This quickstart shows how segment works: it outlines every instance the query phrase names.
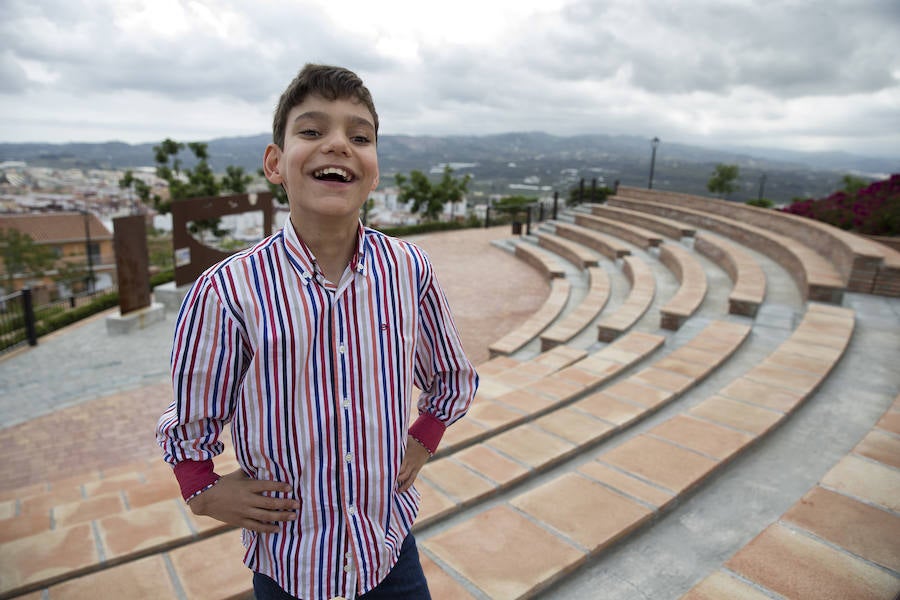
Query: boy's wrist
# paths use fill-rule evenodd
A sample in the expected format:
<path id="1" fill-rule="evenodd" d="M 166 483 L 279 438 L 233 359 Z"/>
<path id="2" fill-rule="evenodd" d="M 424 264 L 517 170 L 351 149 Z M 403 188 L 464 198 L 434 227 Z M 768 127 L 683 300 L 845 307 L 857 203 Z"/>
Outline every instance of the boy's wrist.
<path id="1" fill-rule="evenodd" d="M 446 428 L 443 422 L 433 415 L 426 412 L 419 415 L 419 416 L 409 429 L 408 434 L 419 443 L 432 455 L 436 452 Z"/>

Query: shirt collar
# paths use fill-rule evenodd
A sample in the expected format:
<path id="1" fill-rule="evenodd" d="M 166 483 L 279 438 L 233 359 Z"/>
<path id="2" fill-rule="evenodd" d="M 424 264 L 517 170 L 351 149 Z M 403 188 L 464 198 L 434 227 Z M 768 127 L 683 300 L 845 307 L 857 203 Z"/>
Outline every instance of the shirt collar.
<path id="1" fill-rule="evenodd" d="M 289 261 L 298 273 L 304 285 L 308 285 L 319 271 L 314 254 L 297 234 L 289 217 L 286 221 L 282 231 Z M 365 235 L 365 229 L 360 222 L 357 229 L 357 240 L 356 249 L 350 261 L 350 268 L 360 275 L 366 276 L 368 272 L 367 265 L 370 250 L 368 241 Z"/>

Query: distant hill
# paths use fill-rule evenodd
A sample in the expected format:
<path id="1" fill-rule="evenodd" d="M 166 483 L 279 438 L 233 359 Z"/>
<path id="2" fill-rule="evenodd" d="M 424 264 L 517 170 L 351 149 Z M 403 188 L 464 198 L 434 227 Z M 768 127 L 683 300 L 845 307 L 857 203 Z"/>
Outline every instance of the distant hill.
<path id="1" fill-rule="evenodd" d="M 524 132 L 481 136 L 426 136 L 384 135 L 379 138 L 379 155 L 383 184 L 391 185 L 394 173 L 406 173 L 414 169 L 426 171 L 443 163 L 459 163 L 458 171 L 472 174 L 472 191 L 488 193 L 509 193 L 509 185 L 537 181 L 539 186 L 549 186 L 564 194 L 583 177 L 589 184 L 594 177 L 609 184 L 616 180 L 631 185 L 647 185 L 651 152 L 648 140 L 635 136 L 587 135 L 563 137 L 537 132 Z M 717 163 L 737 163 L 741 169 L 740 188 L 732 197 L 739 200 L 756 197 L 765 173 L 764 195 L 777 202 L 786 202 L 797 196 L 823 196 L 835 190 L 843 174 L 854 172 L 878 176 L 900 171 L 897 161 L 842 153 L 811 153 L 743 148 L 719 149 L 664 142 L 658 148 L 653 187 L 707 195 L 705 185 Z M 96 168 L 119 169 L 154 165 L 153 144 L 109 143 L 30 144 L 0 143 L 0 161 L 26 161 L 29 165 L 59 168 Z M 227 165 L 237 165 L 254 174 L 260 166 L 263 149 L 270 139 L 268 133 L 252 136 L 213 139 L 208 142 L 211 165 L 216 172 L 224 172 Z"/>

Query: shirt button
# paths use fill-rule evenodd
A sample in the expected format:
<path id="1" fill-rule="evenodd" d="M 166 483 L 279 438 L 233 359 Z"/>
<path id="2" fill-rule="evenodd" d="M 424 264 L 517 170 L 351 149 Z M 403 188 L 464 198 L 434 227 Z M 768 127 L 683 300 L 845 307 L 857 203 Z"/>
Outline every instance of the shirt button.
<path id="1" fill-rule="evenodd" d="M 348 399 L 344 399 L 342 404 L 344 408 L 349 408 L 350 406 L 350 400 Z"/>
<path id="2" fill-rule="evenodd" d="M 356 514 L 356 510 L 354 506 L 350 506 L 348 510 L 348 512 L 351 516 Z"/>
<path id="3" fill-rule="evenodd" d="M 347 453 L 345 456 L 345 461 L 349 463 L 350 462 L 353 460 L 353 456 L 352 453 Z"/>
<path id="4" fill-rule="evenodd" d="M 346 348 L 343 344 L 339 346 L 339 351 L 342 355 L 343 354 L 346 352 Z"/>
<path id="5" fill-rule="evenodd" d="M 350 565 L 346 565 L 343 570 L 348 573 L 351 572 L 352 568 Z"/>
<path id="6" fill-rule="evenodd" d="M 345 554 L 345 558 L 349 560 L 350 559 L 352 558 L 352 553 L 350 552 L 346 552 Z"/>

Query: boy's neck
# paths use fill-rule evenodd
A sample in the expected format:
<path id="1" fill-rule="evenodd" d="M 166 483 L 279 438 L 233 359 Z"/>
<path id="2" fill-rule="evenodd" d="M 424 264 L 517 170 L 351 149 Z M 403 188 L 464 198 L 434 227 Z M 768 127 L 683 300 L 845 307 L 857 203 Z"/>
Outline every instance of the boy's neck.
<path id="1" fill-rule="evenodd" d="M 291 222 L 297 235 L 310 250 L 315 257 L 318 265 L 327 279 L 333 283 L 338 284 L 343 273 L 357 249 L 358 237 L 358 220 L 347 220 L 335 221 L 318 219 L 314 222 L 308 219 L 296 217 L 292 214 Z"/>

